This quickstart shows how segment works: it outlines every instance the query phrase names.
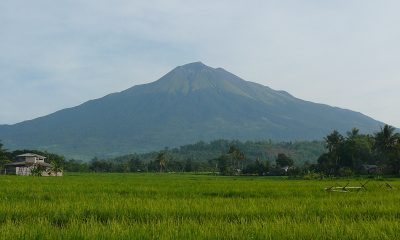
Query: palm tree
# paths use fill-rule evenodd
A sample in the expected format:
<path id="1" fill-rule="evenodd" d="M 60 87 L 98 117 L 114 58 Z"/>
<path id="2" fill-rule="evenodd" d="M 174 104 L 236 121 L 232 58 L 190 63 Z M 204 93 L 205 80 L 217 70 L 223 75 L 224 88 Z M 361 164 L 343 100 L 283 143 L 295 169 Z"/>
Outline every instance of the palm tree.
<path id="1" fill-rule="evenodd" d="M 0 171 L 2 171 L 4 167 L 5 164 L 9 162 L 7 159 L 7 153 L 6 155 L 7 150 L 5 149 L 3 149 L 3 145 L 0 140 Z"/>
<path id="2" fill-rule="evenodd" d="M 245 159 L 245 156 L 243 152 L 241 152 L 238 148 L 234 146 L 230 146 L 230 148 L 228 152 L 232 157 L 233 161 L 233 166 L 234 168 L 242 170 L 243 168 L 243 163 Z"/>
<path id="3" fill-rule="evenodd" d="M 344 137 L 336 130 L 333 131 L 333 132 L 324 138 L 324 139 L 326 142 L 326 148 L 328 149 L 330 157 L 327 157 L 334 161 L 333 166 L 334 164 L 335 168 L 334 170 L 336 171 L 338 170 L 340 166 L 339 167 L 341 153 L 341 149 L 344 141 Z"/>
<path id="4" fill-rule="evenodd" d="M 351 140 L 355 139 L 358 135 L 359 137 L 359 129 L 355 128 L 354 127 L 351 131 L 347 132 L 348 139 L 353 139 Z"/>
<path id="5" fill-rule="evenodd" d="M 326 142 L 326 146 L 329 152 L 331 153 L 338 154 L 340 147 L 340 146 L 343 142 L 344 139 L 342 135 L 336 130 L 334 130 L 331 134 L 324 138 L 324 139 Z"/>
<path id="6" fill-rule="evenodd" d="M 51 166 L 48 173 L 49 173 L 49 175 L 53 173 L 56 176 L 58 176 L 58 173 L 61 173 L 63 170 L 63 168 L 61 164 L 56 161 L 52 161 L 51 164 Z"/>
<path id="7" fill-rule="evenodd" d="M 382 164 L 386 165 L 387 170 L 392 173 L 399 173 L 400 165 L 399 160 L 400 154 L 397 150 L 398 145 L 400 141 L 400 137 L 399 133 L 395 133 L 396 130 L 393 126 L 385 125 L 379 132 L 375 133 L 374 138 L 375 142 L 374 147 L 377 153 L 379 158 L 378 162 Z"/>
<path id="8" fill-rule="evenodd" d="M 158 153 L 155 161 L 159 164 L 160 173 L 161 172 L 166 169 L 167 161 L 167 157 L 165 152 L 163 151 L 162 151 Z"/>
<path id="9" fill-rule="evenodd" d="M 395 133 L 396 129 L 392 126 L 386 124 L 383 128 L 381 126 L 381 131 L 377 132 L 374 136 L 375 140 L 375 149 L 381 154 L 385 155 L 387 154 L 394 149 L 400 138 L 400 137 L 399 133 Z"/>

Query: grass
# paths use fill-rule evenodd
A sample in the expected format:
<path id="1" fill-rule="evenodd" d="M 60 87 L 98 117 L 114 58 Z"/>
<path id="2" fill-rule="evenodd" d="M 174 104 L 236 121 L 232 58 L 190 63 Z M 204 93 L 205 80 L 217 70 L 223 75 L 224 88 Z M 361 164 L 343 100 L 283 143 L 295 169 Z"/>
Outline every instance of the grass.
<path id="1" fill-rule="evenodd" d="M 63 177 L 36 177 L 0 176 L 0 239 L 400 239 L 400 185 L 400 181 L 394 179 L 390 183 L 397 189 L 391 190 L 380 187 L 382 181 L 370 182 L 367 186 L 367 191 L 350 193 L 326 192 L 322 189 L 335 183 L 331 180 L 318 181 L 288 180 L 281 178 L 251 177 L 227 177 L 181 174 L 71 174 Z M 359 185 L 359 180 L 349 180 L 351 185 Z M 338 180 L 338 183 L 345 184 L 348 180 Z"/>

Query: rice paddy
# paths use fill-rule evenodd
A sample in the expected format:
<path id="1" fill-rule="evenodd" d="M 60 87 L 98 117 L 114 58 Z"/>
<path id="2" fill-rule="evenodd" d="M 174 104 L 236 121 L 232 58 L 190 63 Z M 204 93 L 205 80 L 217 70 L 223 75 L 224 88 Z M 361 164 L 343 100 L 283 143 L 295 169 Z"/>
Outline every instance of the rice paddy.
<path id="1" fill-rule="evenodd" d="M 0 239 L 400 239 L 400 181 L 391 179 L 390 183 L 395 189 L 382 188 L 383 182 L 373 180 L 366 185 L 367 190 L 347 193 L 337 192 L 325 192 L 324 188 L 336 184 L 344 184 L 349 183 L 356 186 L 365 180 L 288 180 L 283 178 L 263 177 L 227 177 L 203 175 L 175 174 L 68 174 L 63 177 L 38 177 L 0 176 Z"/>

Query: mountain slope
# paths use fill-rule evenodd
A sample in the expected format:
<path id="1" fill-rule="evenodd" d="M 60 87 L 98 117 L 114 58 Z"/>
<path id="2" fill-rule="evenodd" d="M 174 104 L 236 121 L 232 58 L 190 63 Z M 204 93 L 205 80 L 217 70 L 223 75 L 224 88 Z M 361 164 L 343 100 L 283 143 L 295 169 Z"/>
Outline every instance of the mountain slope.
<path id="1" fill-rule="evenodd" d="M 99 99 L 89 101 L 77 107 L 62 110 L 43 117 L 9 126 L 0 126 L 0 137 L 8 148 L 34 148 L 45 149 L 75 157 L 91 157 L 95 155 L 112 156 L 137 151 L 141 152 L 158 149 L 167 146 L 177 146 L 202 140 L 206 141 L 220 138 L 245 140 L 268 139 L 280 140 L 313 139 L 320 139 L 335 128 L 343 132 L 355 126 L 365 132 L 375 131 L 383 124 L 360 113 L 305 101 L 298 99 L 283 91 L 276 91 L 262 85 L 245 81 L 221 68 L 214 69 L 198 62 L 177 67 L 157 81 L 147 84 L 135 86 L 122 92 L 111 94 Z"/>

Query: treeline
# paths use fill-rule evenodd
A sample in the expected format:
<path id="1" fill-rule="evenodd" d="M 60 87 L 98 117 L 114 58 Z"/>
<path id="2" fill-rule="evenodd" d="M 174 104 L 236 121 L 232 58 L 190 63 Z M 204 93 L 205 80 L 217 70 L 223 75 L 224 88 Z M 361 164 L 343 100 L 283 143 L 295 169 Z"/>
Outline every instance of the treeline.
<path id="1" fill-rule="evenodd" d="M 309 160 L 316 162 L 317 158 L 325 151 L 323 141 L 317 141 L 280 142 L 276 143 L 270 140 L 264 141 L 249 141 L 243 142 L 235 140 L 216 140 L 208 143 L 201 141 L 197 143 L 182 146 L 178 148 L 168 149 L 141 154 L 132 154 L 110 159 L 95 158 L 87 163 L 74 160 L 71 160 L 66 163 L 66 170 L 73 171 L 115 172 L 216 172 L 220 172 L 220 156 L 231 156 L 232 147 L 239 149 L 245 157 L 241 162 L 241 168 L 236 168 L 235 172 L 258 173 L 260 165 L 259 163 L 257 172 L 254 166 L 256 161 L 265 166 L 275 166 L 275 160 L 279 154 L 291 157 L 295 163 L 301 165 L 305 163 Z M 263 170 L 265 176 L 269 169 Z M 227 169 L 233 169 L 231 166 Z"/>
<path id="2" fill-rule="evenodd" d="M 243 153 L 245 157 L 241 163 L 242 168 L 234 170 L 237 172 L 261 172 L 260 165 L 273 166 L 276 158 L 279 154 L 283 154 L 292 158 L 297 165 L 301 165 L 308 160 L 315 162 L 320 155 L 324 152 L 324 145 L 322 141 L 274 142 L 270 140 L 262 141 L 248 141 L 246 142 L 226 140 L 216 140 L 208 143 L 201 141 L 197 143 L 182 146 L 178 148 L 168 149 L 141 154 L 132 154 L 110 159 L 98 158 L 97 157 L 88 162 L 71 159 L 67 160 L 63 157 L 58 155 L 40 151 L 30 150 L 7 151 L 0 147 L 0 167 L 0 171 L 5 163 L 14 161 L 16 156 L 23 153 L 30 152 L 45 156 L 47 162 L 55 161 L 60 164 L 65 171 L 70 172 L 158 172 L 162 171 L 181 172 L 219 172 L 220 157 L 229 152 L 231 147 L 237 148 Z M 257 171 L 253 170 L 256 163 L 260 163 Z"/>
<path id="3" fill-rule="evenodd" d="M 398 175 L 400 171 L 400 135 L 393 126 L 385 125 L 381 130 L 373 134 L 363 134 L 355 128 L 343 135 L 336 130 L 325 137 L 323 142 L 272 143 L 271 141 L 257 142 L 246 142 L 219 140 L 208 143 L 200 142 L 195 144 L 183 146 L 177 149 L 166 149 L 162 151 L 138 155 L 128 155 L 113 159 L 93 159 L 86 167 L 89 171 L 104 172 L 213 172 L 225 175 L 254 174 L 261 175 L 285 175 L 303 177 L 348 176 L 366 174 Z M 310 156 L 309 158 L 299 158 L 302 154 Z"/>
<path id="4" fill-rule="evenodd" d="M 167 149 L 155 153 L 152 158 L 147 161 L 140 158 L 140 155 L 132 155 L 128 158 L 108 159 L 103 159 L 95 158 L 87 163 L 79 161 L 71 160 L 65 162 L 65 170 L 73 172 L 162 172 L 208 172 L 223 175 L 239 175 L 243 174 L 272 175 L 283 175 L 291 171 L 294 166 L 294 160 L 290 157 L 283 153 L 279 153 L 276 157 L 271 160 L 262 160 L 259 158 L 253 159 L 248 157 L 235 146 L 231 145 L 227 152 L 216 157 L 205 161 L 195 161 L 191 159 L 187 159 L 182 161 L 175 159 L 169 150 Z"/>
<path id="5" fill-rule="evenodd" d="M 325 138 L 327 153 L 322 154 L 318 159 L 315 170 L 323 173 L 327 175 L 347 175 L 369 173 L 392 175 L 398 175 L 400 172 L 400 134 L 396 132 L 396 128 L 386 125 L 379 131 L 372 135 L 364 134 L 360 134 L 358 129 L 353 129 L 344 136 L 335 130 Z"/>
<path id="6" fill-rule="evenodd" d="M 4 149 L 0 142 L 0 170 L 4 164 L 13 160 L 17 155 L 28 152 L 36 153 L 47 157 L 46 161 L 55 162 L 68 172 L 211 172 L 223 175 L 239 175 L 243 174 L 260 175 L 285 175 L 310 178 L 329 176 L 350 176 L 356 174 L 375 174 L 398 175 L 400 171 L 400 136 L 394 127 L 386 125 L 373 135 L 360 133 L 358 129 L 353 129 L 342 136 L 338 131 L 334 131 L 325 137 L 324 141 L 302 142 L 287 142 L 275 143 L 271 141 L 243 142 L 237 141 L 219 140 L 208 143 L 200 142 L 176 148 L 142 154 L 132 154 L 110 159 L 93 158 L 89 163 L 77 160 L 67 160 L 63 157 L 58 155 L 40 151 L 24 150 L 10 152 Z"/>
<path id="7" fill-rule="evenodd" d="M 296 163 L 301 165 L 308 161 L 312 161 L 315 162 L 321 154 L 325 152 L 324 143 L 321 141 L 307 141 L 285 142 L 274 142 L 270 140 L 262 141 L 249 141 L 243 142 L 235 140 L 216 140 L 208 143 L 201 141 L 194 144 L 185 145 L 178 148 L 168 149 L 142 154 L 132 154 L 110 159 L 108 160 L 115 162 L 126 162 L 137 158 L 142 161 L 149 163 L 155 160 L 160 152 L 164 152 L 169 160 L 169 165 L 186 165 L 191 166 L 195 169 L 208 168 L 214 166 L 218 158 L 229 151 L 232 146 L 234 146 L 242 152 L 246 157 L 246 161 L 254 161 L 258 159 L 261 161 L 273 161 L 279 153 L 283 153 L 291 157 Z"/>

